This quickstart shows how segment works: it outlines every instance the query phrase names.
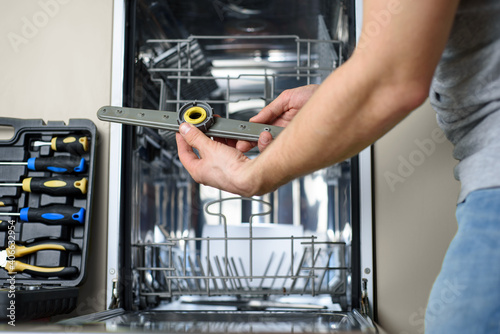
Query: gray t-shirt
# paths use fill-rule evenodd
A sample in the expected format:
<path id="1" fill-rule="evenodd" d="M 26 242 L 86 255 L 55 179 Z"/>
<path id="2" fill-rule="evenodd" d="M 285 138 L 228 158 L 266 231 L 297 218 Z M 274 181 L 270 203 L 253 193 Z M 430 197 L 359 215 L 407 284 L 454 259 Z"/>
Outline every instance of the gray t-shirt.
<path id="1" fill-rule="evenodd" d="M 500 0 L 461 0 L 450 37 L 435 73 L 430 92 L 430 101 L 437 114 L 437 120 L 447 137 L 455 146 L 453 155 L 459 162 L 455 169 L 455 177 L 461 181 L 461 190 L 458 201 L 462 202 L 471 191 L 500 186 Z"/>

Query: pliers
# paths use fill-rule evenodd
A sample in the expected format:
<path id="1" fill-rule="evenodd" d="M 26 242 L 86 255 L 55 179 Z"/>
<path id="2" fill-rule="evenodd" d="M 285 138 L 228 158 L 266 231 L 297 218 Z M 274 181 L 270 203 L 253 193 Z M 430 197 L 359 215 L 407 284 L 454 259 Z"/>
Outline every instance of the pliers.
<path id="1" fill-rule="evenodd" d="M 29 274 L 33 276 L 46 277 L 59 277 L 76 275 L 78 272 L 78 268 L 74 267 L 43 267 L 31 265 L 16 260 L 16 259 L 36 252 L 42 250 L 58 250 L 62 251 L 75 252 L 79 250 L 78 245 L 69 242 L 55 241 L 49 240 L 51 241 L 45 241 L 32 243 L 26 246 L 12 244 L 4 250 L 0 251 L 0 266 L 6 269 L 10 275 L 12 274 L 20 272 Z"/>

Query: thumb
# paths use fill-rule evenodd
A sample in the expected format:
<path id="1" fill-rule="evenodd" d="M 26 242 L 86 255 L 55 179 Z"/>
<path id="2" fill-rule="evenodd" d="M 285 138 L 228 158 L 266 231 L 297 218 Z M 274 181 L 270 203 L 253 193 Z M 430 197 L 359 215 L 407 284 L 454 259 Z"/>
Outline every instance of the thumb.
<path id="1" fill-rule="evenodd" d="M 179 132 L 187 143 L 190 146 L 198 150 L 202 147 L 209 144 L 213 143 L 211 139 L 207 137 L 204 133 L 197 128 L 191 124 L 185 122 L 180 124 L 179 128 Z"/>

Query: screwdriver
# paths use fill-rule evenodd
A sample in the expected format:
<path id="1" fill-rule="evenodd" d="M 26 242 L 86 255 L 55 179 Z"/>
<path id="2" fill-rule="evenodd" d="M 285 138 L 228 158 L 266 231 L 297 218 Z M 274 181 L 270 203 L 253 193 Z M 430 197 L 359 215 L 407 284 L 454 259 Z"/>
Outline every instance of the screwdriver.
<path id="1" fill-rule="evenodd" d="M 14 206 L 15 205 L 15 201 L 13 199 L 9 198 L 0 198 L 0 207 Z"/>
<path id="2" fill-rule="evenodd" d="M 0 212 L 0 215 L 19 216 L 21 221 L 28 222 L 38 222 L 53 225 L 76 225 L 84 223 L 85 209 L 83 208 L 78 208 L 65 205 L 54 204 L 38 208 L 30 208 L 32 207 L 21 208 L 20 213 L 8 213 Z"/>
<path id="3" fill-rule="evenodd" d="M 16 205 L 16 201 L 10 198 L 0 198 L 0 208 L 6 207 L 10 207 Z M 7 231 L 9 227 L 9 222 L 0 220 L 0 231 Z"/>
<path id="4" fill-rule="evenodd" d="M 74 176 L 61 176 L 63 175 L 46 178 L 45 177 L 35 178 L 30 177 L 23 179 L 22 183 L 0 183 L 0 186 L 9 187 L 21 187 L 25 192 L 40 193 L 56 196 L 73 196 L 85 194 L 87 193 L 87 185 L 88 181 L 86 177 L 81 178 Z"/>
<path id="5" fill-rule="evenodd" d="M 0 165 L 26 165 L 30 170 L 41 171 L 49 171 L 61 173 L 83 172 L 86 169 L 85 160 L 86 159 L 75 156 L 58 156 L 54 157 L 36 158 L 31 158 L 26 162 L 0 162 Z"/>
<path id="6" fill-rule="evenodd" d="M 78 137 L 74 136 L 70 136 L 66 137 L 53 137 L 50 142 L 39 141 L 35 141 L 33 144 L 34 147 L 45 146 L 51 146 L 51 150 L 62 152 L 69 152 L 76 153 L 80 154 L 88 151 L 89 147 L 88 138 L 85 136 Z"/>

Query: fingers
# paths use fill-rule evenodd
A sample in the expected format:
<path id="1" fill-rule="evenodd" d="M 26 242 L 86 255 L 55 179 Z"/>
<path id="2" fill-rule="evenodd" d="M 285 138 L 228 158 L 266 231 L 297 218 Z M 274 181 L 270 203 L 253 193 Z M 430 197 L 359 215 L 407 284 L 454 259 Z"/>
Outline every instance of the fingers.
<path id="1" fill-rule="evenodd" d="M 223 138 L 217 137 L 212 137 L 213 141 L 220 143 L 233 148 L 236 148 L 238 141 L 234 139 Z"/>
<path id="2" fill-rule="evenodd" d="M 247 152 L 257 145 L 257 143 L 256 142 L 252 142 L 240 140 L 240 141 L 237 142 L 235 148 L 244 153 Z"/>
<path id="3" fill-rule="evenodd" d="M 236 148 L 240 151 L 244 153 L 249 151 L 251 149 L 256 146 L 258 146 L 260 152 L 261 152 L 270 144 L 273 139 L 271 134 L 267 131 L 263 131 L 260 135 L 258 141 L 259 142 L 238 141 L 236 145 Z"/>
<path id="4" fill-rule="evenodd" d="M 250 119 L 251 122 L 262 123 L 270 124 L 284 112 L 286 111 L 286 107 L 289 101 L 289 95 L 290 95 L 288 91 L 284 91 L 274 100 L 270 104 L 266 106 L 255 116 Z"/>
<path id="5" fill-rule="evenodd" d="M 180 124 L 179 131 L 186 143 L 190 146 L 199 150 L 202 147 L 213 144 L 212 140 L 208 137 L 196 127 L 188 123 L 185 122 Z"/>
<path id="6" fill-rule="evenodd" d="M 260 134 L 258 142 L 258 147 L 260 152 L 264 151 L 271 142 L 272 140 L 273 139 L 271 134 L 267 131 L 264 131 Z"/>
<path id="7" fill-rule="evenodd" d="M 196 170 L 196 168 L 199 163 L 199 159 L 197 155 L 196 155 L 191 147 L 184 139 L 180 133 L 176 133 L 176 137 L 178 152 L 179 159 L 186 169 L 190 171 Z"/>
<path id="8" fill-rule="evenodd" d="M 187 123 L 182 123 L 179 127 L 179 133 L 176 134 L 176 138 L 179 158 L 181 162 L 194 178 L 193 173 L 199 168 L 196 168 L 200 165 L 201 161 L 193 150 L 193 147 L 197 149 L 201 157 L 203 157 L 203 150 L 199 149 L 207 145 L 212 145 L 215 143 L 207 137 L 198 129 L 192 125 Z"/>
<path id="9" fill-rule="evenodd" d="M 283 91 L 278 97 L 265 107 L 255 116 L 249 120 L 253 122 L 271 124 L 288 111 L 295 111 L 293 115 L 285 121 L 290 121 L 293 117 L 309 99 L 320 85 L 310 84 L 312 85 L 303 86 Z M 288 122 L 284 122 L 284 124 L 275 124 L 273 125 L 284 126 Z"/>

